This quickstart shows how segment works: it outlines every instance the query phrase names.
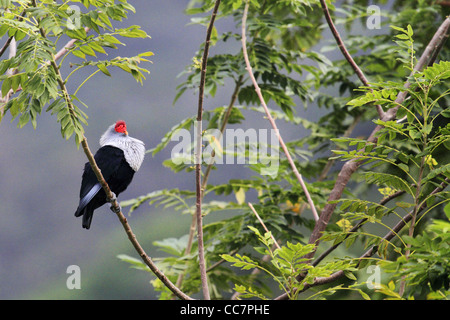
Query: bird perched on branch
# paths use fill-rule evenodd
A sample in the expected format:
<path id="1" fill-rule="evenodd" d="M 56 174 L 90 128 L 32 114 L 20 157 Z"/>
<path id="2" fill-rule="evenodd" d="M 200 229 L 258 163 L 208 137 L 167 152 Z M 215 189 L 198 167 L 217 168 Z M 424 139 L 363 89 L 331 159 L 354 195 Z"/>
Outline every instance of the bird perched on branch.
<path id="1" fill-rule="evenodd" d="M 113 199 L 108 199 L 89 162 L 85 164 L 80 191 L 80 199 L 78 207 L 75 213 L 76 217 L 83 216 L 82 223 L 83 228 L 89 229 L 91 224 L 94 210 L 108 202 L 112 202 L 119 194 L 125 190 L 131 182 L 135 173 L 140 167 L 143 161 L 145 153 L 145 148 L 143 142 L 128 135 L 126 124 L 124 121 L 118 121 L 110 126 L 100 139 L 100 148 L 94 156 L 96 163 L 114 195 Z"/>

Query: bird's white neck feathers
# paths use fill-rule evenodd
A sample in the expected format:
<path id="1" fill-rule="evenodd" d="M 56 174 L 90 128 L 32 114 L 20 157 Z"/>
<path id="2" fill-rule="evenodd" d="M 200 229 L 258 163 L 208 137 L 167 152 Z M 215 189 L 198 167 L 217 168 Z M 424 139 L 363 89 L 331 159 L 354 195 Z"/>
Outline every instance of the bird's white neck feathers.
<path id="1" fill-rule="evenodd" d="M 135 172 L 138 171 L 143 161 L 145 153 L 145 147 L 143 142 L 137 139 L 128 136 L 122 133 L 115 132 L 115 126 L 113 123 L 108 129 L 100 138 L 100 146 L 102 147 L 107 145 L 119 148 L 124 152 L 125 159 L 130 166 Z"/>

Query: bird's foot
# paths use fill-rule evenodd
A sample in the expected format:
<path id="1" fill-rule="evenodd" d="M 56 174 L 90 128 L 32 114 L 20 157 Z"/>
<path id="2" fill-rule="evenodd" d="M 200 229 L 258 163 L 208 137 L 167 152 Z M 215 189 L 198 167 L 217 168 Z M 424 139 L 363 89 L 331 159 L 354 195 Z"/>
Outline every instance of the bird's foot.
<path id="1" fill-rule="evenodd" d="M 122 211 L 122 210 L 119 203 L 115 201 L 117 201 L 117 197 L 116 197 L 115 193 L 111 192 L 112 196 L 112 197 L 107 199 L 108 203 L 109 201 L 111 205 L 110 209 L 111 211 L 117 214 Z M 117 203 L 117 207 L 115 204 Z"/>
<path id="2" fill-rule="evenodd" d="M 120 205 L 118 203 L 117 206 L 115 206 L 112 204 L 110 208 L 111 211 L 117 214 L 121 212 L 122 210 Z"/>
<path id="3" fill-rule="evenodd" d="M 112 204 L 117 200 L 117 198 L 114 192 L 111 191 L 111 193 L 112 197 L 110 198 L 105 199 L 108 200 L 106 201 Z"/>

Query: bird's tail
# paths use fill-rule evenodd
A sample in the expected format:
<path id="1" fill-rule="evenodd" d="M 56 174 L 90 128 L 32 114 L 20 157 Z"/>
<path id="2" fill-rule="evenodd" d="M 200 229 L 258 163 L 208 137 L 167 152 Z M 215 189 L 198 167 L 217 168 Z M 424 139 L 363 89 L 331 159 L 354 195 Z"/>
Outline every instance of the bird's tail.
<path id="1" fill-rule="evenodd" d="M 83 216 L 82 221 L 82 227 L 86 229 L 89 229 L 92 221 L 93 215 L 93 210 L 87 206 L 81 209 L 82 210 L 78 209 L 75 213 L 75 216 L 78 217 Z"/>

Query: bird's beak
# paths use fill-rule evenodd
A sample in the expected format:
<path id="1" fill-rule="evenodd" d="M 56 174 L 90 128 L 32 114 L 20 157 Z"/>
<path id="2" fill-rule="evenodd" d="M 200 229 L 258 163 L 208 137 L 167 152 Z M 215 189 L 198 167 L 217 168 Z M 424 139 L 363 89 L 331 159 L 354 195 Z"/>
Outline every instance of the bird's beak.
<path id="1" fill-rule="evenodd" d="M 123 132 L 125 133 L 123 134 L 128 135 L 128 132 L 126 131 Z"/>

